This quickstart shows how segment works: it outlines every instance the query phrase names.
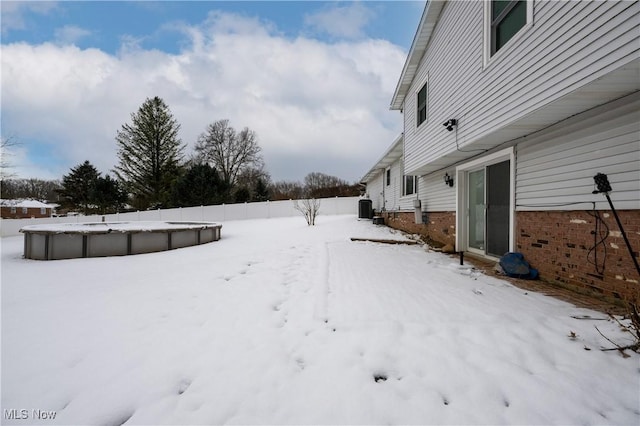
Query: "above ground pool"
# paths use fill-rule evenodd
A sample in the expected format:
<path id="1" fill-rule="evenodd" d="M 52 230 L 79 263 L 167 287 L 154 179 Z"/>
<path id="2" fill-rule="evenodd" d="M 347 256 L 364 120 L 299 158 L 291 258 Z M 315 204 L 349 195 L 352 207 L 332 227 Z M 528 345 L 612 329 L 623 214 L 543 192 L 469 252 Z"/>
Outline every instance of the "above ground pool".
<path id="1" fill-rule="evenodd" d="M 46 260 L 129 255 L 162 251 L 203 244 L 219 240 L 222 225 L 210 222 L 182 222 L 143 221 L 139 222 L 110 222 L 33 225 L 22 227 L 19 232 L 24 233 L 24 257 L 29 259 Z"/>

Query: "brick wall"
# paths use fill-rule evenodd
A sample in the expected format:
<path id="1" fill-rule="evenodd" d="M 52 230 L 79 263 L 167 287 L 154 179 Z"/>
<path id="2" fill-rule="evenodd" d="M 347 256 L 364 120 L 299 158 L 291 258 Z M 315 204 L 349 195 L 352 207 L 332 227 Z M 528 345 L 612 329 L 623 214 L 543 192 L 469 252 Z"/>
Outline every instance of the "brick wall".
<path id="1" fill-rule="evenodd" d="M 595 235 L 596 219 L 590 211 L 565 211 L 523 212 L 516 212 L 515 239 L 516 251 L 523 253 L 527 261 L 540 272 L 540 278 L 546 281 L 608 297 L 640 300 L 640 280 L 621 233 L 611 211 L 600 211 L 599 216 L 609 229 L 609 234 L 601 243 L 595 244 L 604 238 L 606 227 L 599 224 L 600 237 L 594 240 Z M 428 212 L 426 224 L 414 224 L 414 212 L 384 212 L 385 225 L 407 232 L 421 235 L 423 239 L 437 246 L 449 244 L 455 246 L 455 212 Z M 640 260 L 640 210 L 618 211 L 624 228 L 636 256 Z"/>
<path id="2" fill-rule="evenodd" d="M 600 217 L 609 229 L 609 235 L 600 244 L 596 244 L 606 233 L 604 225 L 599 236 L 594 242 L 597 219 L 593 216 L 593 212 L 581 211 L 555 211 L 541 212 L 516 212 L 516 248 L 533 267 L 538 269 L 542 279 L 584 289 L 609 297 L 640 300 L 640 279 L 615 219 L 611 211 L 599 211 Z M 637 259 L 640 248 L 640 210 L 618 212 L 625 231 Z M 593 264 L 597 262 L 598 268 Z"/>
<path id="3" fill-rule="evenodd" d="M 449 244 L 455 247 L 455 227 L 456 217 L 455 212 L 430 212 L 426 213 L 426 224 L 415 224 L 415 214 L 412 210 L 411 212 L 386 212 L 382 215 L 385 219 L 385 224 L 393 228 L 414 234 L 418 234 L 422 236 L 423 240 L 431 242 L 434 246 L 443 246 Z"/>
<path id="4" fill-rule="evenodd" d="M 16 207 L 13 213 L 11 207 L 4 207 L 4 206 L 0 208 L 0 216 L 4 219 L 10 219 L 33 218 L 45 218 L 51 216 L 51 208 L 46 208 L 46 213 L 42 215 L 41 208 L 27 208 L 27 212 L 23 212 L 23 207 Z"/>

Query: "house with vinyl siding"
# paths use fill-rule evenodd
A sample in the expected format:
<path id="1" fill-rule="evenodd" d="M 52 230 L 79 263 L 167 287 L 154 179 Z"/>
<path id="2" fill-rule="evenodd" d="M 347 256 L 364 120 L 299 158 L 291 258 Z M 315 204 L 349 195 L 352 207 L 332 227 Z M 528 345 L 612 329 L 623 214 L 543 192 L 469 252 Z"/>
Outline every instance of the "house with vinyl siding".
<path id="1" fill-rule="evenodd" d="M 424 234 L 433 240 L 453 244 L 456 250 L 494 260 L 511 251 L 521 252 L 545 280 L 613 297 L 639 297 L 640 277 L 631 256 L 637 257 L 640 250 L 640 30 L 640 3 L 636 1 L 574 2 L 523 0 L 517 1 L 428 1 L 389 107 L 401 113 L 404 124 L 401 164 L 402 181 L 415 179 L 414 194 L 400 193 L 397 208 L 385 211 L 386 223 L 395 227 Z M 603 193 L 594 193 L 596 173 L 607 174 L 612 189 L 609 194 L 632 248 L 630 254 L 610 206 Z M 414 206 L 422 211 L 421 221 Z"/>
<path id="2" fill-rule="evenodd" d="M 403 137 L 401 133 L 383 155 L 361 180 L 366 186 L 367 190 L 365 196 L 372 201 L 372 207 L 376 215 L 382 212 L 399 210 L 400 206 L 399 202 L 403 176 L 401 160 L 402 159 Z"/>

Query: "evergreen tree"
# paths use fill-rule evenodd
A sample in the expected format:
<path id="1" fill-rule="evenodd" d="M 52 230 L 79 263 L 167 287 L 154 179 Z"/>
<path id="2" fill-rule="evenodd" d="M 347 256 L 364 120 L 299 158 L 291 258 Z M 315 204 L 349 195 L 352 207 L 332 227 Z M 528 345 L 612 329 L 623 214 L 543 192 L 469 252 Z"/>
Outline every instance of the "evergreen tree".
<path id="1" fill-rule="evenodd" d="M 248 188 L 244 186 L 239 186 L 236 190 L 234 194 L 234 202 L 237 203 L 242 203 L 247 202 L 250 200 L 251 196 L 250 192 Z"/>
<path id="2" fill-rule="evenodd" d="M 224 202 L 228 189 L 225 184 L 220 178 L 216 170 L 207 164 L 194 164 L 182 176 L 175 180 L 172 188 L 171 201 L 171 205 L 177 207 L 183 207 L 218 204 Z"/>
<path id="3" fill-rule="evenodd" d="M 77 210 L 84 214 L 88 214 L 92 212 L 95 207 L 93 200 L 96 182 L 99 176 L 99 172 L 89 161 L 85 161 L 84 163 L 73 168 L 69 174 L 63 176 L 62 183 L 62 187 L 58 192 L 61 197 L 61 206 L 66 209 Z"/>
<path id="4" fill-rule="evenodd" d="M 117 134 L 116 139 L 118 150 L 119 165 L 115 167 L 115 175 L 123 182 L 126 189 L 133 197 L 133 202 L 137 208 L 159 207 L 167 203 L 173 182 L 178 176 L 183 155 L 184 146 L 178 136 L 180 126 L 163 100 L 159 96 L 145 101 L 136 113 L 131 113 L 131 124 L 124 124 Z"/>
<path id="5" fill-rule="evenodd" d="M 267 186 L 262 178 L 258 178 L 255 188 L 254 193 L 254 197 L 255 201 L 266 201 L 270 199 L 270 195 L 268 186 Z"/>
<path id="6" fill-rule="evenodd" d="M 108 175 L 104 177 L 98 177 L 95 183 L 93 196 L 93 200 L 99 213 L 101 214 L 114 213 L 122 210 L 128 200 L 128 195 L 117 180 L 113 179 Z"/>

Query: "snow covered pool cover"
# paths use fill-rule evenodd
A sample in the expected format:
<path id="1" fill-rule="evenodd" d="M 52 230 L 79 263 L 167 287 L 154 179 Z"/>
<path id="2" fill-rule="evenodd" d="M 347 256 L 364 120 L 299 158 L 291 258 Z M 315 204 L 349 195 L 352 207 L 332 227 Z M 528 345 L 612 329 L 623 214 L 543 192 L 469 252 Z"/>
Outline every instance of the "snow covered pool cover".
<path id="1" fill-rule="evenodd" d="M 221 227 L 221 225 L 211 222 L 180 222 L 150 221 L 140 221 L 138 222 L 97 222 L 31 225 L 21 228 L 19 232 L 26 233 L 72 233 L 95 234 L 118 232 L 126 233 L 135 232 L 162 232 L 184 230 L 190 230 L 205 229 L 215 227 Z"/>
<path id="2" fill-rule="evenodd" d="M 178 222 L 143 221 L 139 222 L 108 222 L 32 225 L 21 228 L 20 232 L 24 233 L 24 258 L 40 260 L 49 260 L 90 257 L 116 256 L 156 252 L 197 245 L 219 240 L 222 225 L 211 222 Z"/>

